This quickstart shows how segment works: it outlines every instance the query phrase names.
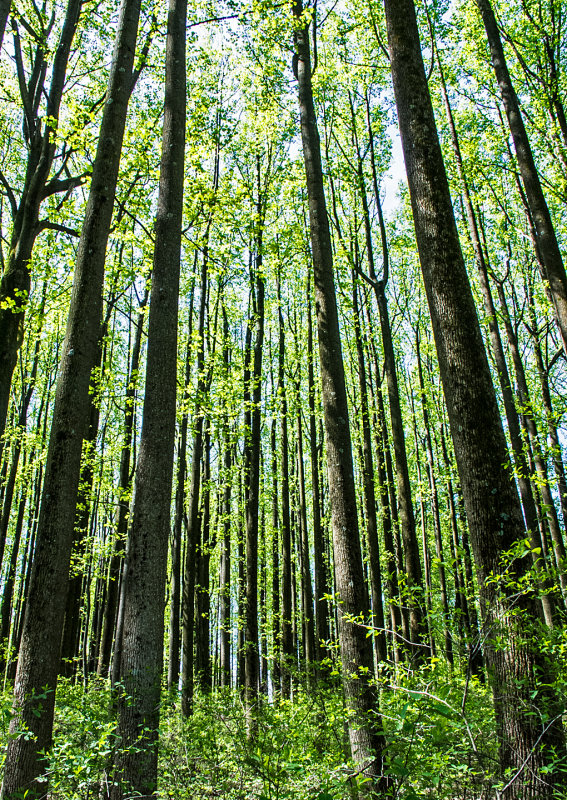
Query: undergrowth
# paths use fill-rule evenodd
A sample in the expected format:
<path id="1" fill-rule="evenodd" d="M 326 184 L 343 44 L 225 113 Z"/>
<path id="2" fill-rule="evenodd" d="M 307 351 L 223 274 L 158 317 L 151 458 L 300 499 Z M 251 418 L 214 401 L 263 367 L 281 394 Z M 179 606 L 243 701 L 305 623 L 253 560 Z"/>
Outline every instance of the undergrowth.
<path id="1" fill-rule="evenodd" d="M 264 697 L 257 711 L 257 734 L 252 742 L 246 736 L 246 715 L 238 692 L 226 691 L 196 697 L 193 716 L 183 720 L 176 697 L 164 694 L 161 713 L 159 775 L 159 797 L 168 800 L 199 800 L 207 798 L 226 800 L 353 800 L 356 796 L 356 782 L 362 780 L 348 757 L 347 718 L 340 689 L 333 685 L 309 690 L 297 685 L 292 701 Z M 497 749 L 489 690 L 479 682 L 451 673 L 438 662 L 415 673 L 384 671 L 380 681 L 381 708 L 388 746 L 386 755 L 391 797 L 400 800 L 427 798 L 438 800 L 482 800 L 495 797 Z M 54 745 L 46 761 L 51 800 L 102 800 L 108 796 L 113 754 L 119 746 L 113 715 L 109 683 L 93 679 L 88 688 L 61 679 L 57 696 Z M 7 690 L 1 697 L 1 734 L 4 746 L 7 741 L 11 697 Z"/>

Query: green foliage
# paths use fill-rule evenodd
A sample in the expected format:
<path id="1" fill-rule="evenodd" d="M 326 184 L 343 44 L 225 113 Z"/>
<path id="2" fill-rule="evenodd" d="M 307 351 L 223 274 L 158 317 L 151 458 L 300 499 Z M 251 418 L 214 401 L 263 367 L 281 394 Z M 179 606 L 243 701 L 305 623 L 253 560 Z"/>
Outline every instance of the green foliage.
<path id="1" fill-rule="evenodd" d="M 258 710 L 258 734 L 253 741 L 247 740 L 245 711 L 238 695 L 231 692 L 198 698 L 193 716 L 188 720 L 182 720 L 173 708 L 164 715 L 160 754 L 160 781 L 166 798 L 196 798 L 214 796 L 237 800 L 248 798 L 260 800 L 329 800 L 350 796 L 347 782 L 349 767 L 344 757 L 342 724 L 336 722 L 342 716 L 342 703 L 336 695 L 316 692 L 309 696 L 298 690 L 293 703 L 286 701 L 265 702 Z"/>
<path id="2" fill-rule="evenodd" d="M 263 699 L 257 711 L 257 735 L 252 741 L 247 738 L 245 709 L 237 692 L 231 691 L 196 697 L 193 716 L 183 720 L 178 708 L 164 696 L 160 729 L 159 798 L 165 800 L 195 800 L 218 797 L 228 800 L 352 800 L 358 771 L 347 756 L 346 713 L 341 691 L 336 687 L 318 687 L 307 693 L 300 686 L 295 689 L 293 701 Z M 497 748 L 491 702 L 488 687 L 462 674 L 452 673 L 436 659 L 431 666 L 414 673 L 387 669 L 381 674 L 381 703 L 387 742 L 387 770 L 391 780 L 391 797 L 407 800 L 424 797 L 448 800 L 458 796 L 459 787 L 466 785 L 479 796 L 489 797 L 496 780 Z M 97 796 L 106 797 L 112 778 L 112 761 L 119 745 L 108 682 L 96 680 L 87 687 L 61 680 L 57 698 L 53 748 L 49 754 L 47 771 L 52 800 L 88 800 Z M 0 695 L 0 743 L 6 745 L 11 714 L 11 693 L 6 691 Z"/>

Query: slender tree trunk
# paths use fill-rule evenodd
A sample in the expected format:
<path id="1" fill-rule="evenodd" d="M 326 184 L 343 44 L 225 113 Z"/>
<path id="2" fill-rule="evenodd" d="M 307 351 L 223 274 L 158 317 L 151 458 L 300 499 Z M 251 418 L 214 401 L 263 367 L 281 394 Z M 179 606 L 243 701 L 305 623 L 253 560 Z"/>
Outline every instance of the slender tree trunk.
<path id="1" fill-rule="evenodd" d="M 194 686 L 194 658 L 195 604 L 196 560 L 197 546 L 200 536 L 200 523 L 199 508 L 201 489 L 201 463 L 203 448 L 203 429 L 204 421 L 200 398 L 205 388 L 204 361 L 204 344 L 205 326 L 208 292 L 208 244 L 204 248 L 201 276 L 201 293 L 199 310 L 197 364 L 197 390 L 194 414 L 195 425 L 193 438 L 187 531 L 187 541 L 184 570 L 182 609 L 182 630 L 183 648 L 182 671 L 182 712 L 186 717 L 192 713 Z M 208 227 L 204 239 L 208 240 Z"/>
<path id="2" fill-rule="evenodd" d="M 396 663 L 399 661 L 401 646 L 400 637 L 403 625 L 400 604 L 397 562 L 394 541 L 394 531 L 396 508 L 391 505 L 390 487 L 394 493 L 393 481 L 391 484 L 391 463 L 381 388 L 378 384 L 374 390 L 371 378 L 370 387 L 373 395 L 375 412 L 374 414 L 375 440 L 378 457 L 378 481 L 381 510 L 381 520 L 384 539 L 386 578 L 392 633 L 392 646 Z M 373 356 L 376 379 L 378 383 L 380 379 L 374 341 L 371 337 L 369 343 Z M 367 307 L 368 321 L 370 318 L 369 311 Z M 404 625 L 404 637 L 406 632 Z"/>
<path id="3" fill-rule="evenodd" d="M 362 428 L 363 478 L 366 524 L 366 534 L 370 573 L 370 591 L 373 619 L 373 633 L 374 651 L 376 666 L 380 662 L 388 660 L 384 627 L 384 614 L 382 600 L 382 587 L 380 557 L 378 539 L 378 528 L 374 465 L 372 450 L 372 439 L 370 423 L 365 359 L 361 328 L 357 283 L 354 273 L 352 290 L 354 327 L 358 364 L 358 372 L 360 395 L 360 412 Z"/>
<path id="4" fill-rule="evenodd" d="M 435 475 L 435 467 L 428 409 L 423 376 L 420 347 L 419 322 L 416 331 L 416 349 L 418 373 L 420 390 L 420 400 L 422 412 L 424 429 L 428 479 L 431 495 L 431 505 L 433 516 L 435 543 L 440 590 L 440 596 L 443 613 L 444 638 L 445 642 L 444 654 L 450 664 L 453 665 L 453 650 L 450 626 L 450 617 L 447 588 L 439 506 L 439 500 Z"/>
<path id="5" fill-rule="evenodd" d="M 291 525 L 290 520 L 288 411 L 285 379 L 285 340 L 280 281 L 278 275 L 278 317 L 279 333 L 278 356 L 278 394 L 280 399 L 281 429 L 281 498 L 282 508 L 280 533 L 282 558 L 281 583 L 281 619 L 282 695 L 288 699 L 291 691 L 289 670 L 293 659 L 292 615 Z"/>
<path id="6" fill-rule="evenodd" d="M 383 782 L 383 756 L 384 742 L 376 692 L 360 670 L 372 672 L 373 660 L 371 641 L 362 627 L 353 623 L 351 617 L 368 616 L 359 537 L 348 408 L 334 283 L 332 251 L 323 180 L 319 137 L 312 92 L 309 29 L 302 19 L 303 7 L 298 1 L 294 6 L 297 25 L 294 36 L 296 55 L 294 61 L 299 88 L 300 121 L 309 203 L 310 228 L 315 284 L 320 365 L 326 441 L 327 463 L 332 519 L 334 559 L 339 600 L 339 637 L 343 667 L 343 683 L 349 712 L 349 737 L 353 758 L 371 779 L 363 788 L 370 792 Z"/>
<path id="7" fill-rule="evenodd" d="M 116 779 L 111 791 L 112 800 L 118 800 L 131 791 L 147 796 L 157 796 L 157 753 L 161 684 L 163 665 L 165 596 L 176 417 L 178 305 L 181 252 L 186 104 L 186 0 L 169 0 L 165 80 L 165 103 L 158 203 L 148 330 L 148 344 L 142 430 L 136 471 L 132 517 L 127 550 L 128 571 L 125 577 L 124 612 L 120 673 L 124 688 L 118 699 L 118 733 L 121 745 L 116 764 Z"/>
<path id="8" fill-rule="evenodd" d="M 184 411 L 181 422 L 178 444 L 175 507 L 171 544 L 171 583 L 169 641 L 168 690 L 176 690 L 179 682 L 181 633 L 181 594 L 182 528 L 185 509 L 187 462 L 187 441 L 189 418 L 188 408 L 189 398 L 189 386 L 191 375 L 192 329 L 194 286 L 192 287 L 188 318 L 188 334 L 186 350 L 184 385 Z"/>
<path id="9" fill-rule="evenodd" d="M 264 335 L 264 299 L 265 287 L 263 273 L 263 228 L 265 213 L 265 200 L 262 196 L 260 168 L 260 157 L 257 155 L 257 201 L 256 205 L 257 227 L 255 242 L 256 251 L 253 276 L 251 276 L 253 302 L 251 323 L 253 330 L 252 367 L 246 392 L 248 396 L 248 410 L 245 414 L 246 433 L 245 437 L 244 460 L 246 494 L 245 503 L 246 535 L 246 610 L 245 633 L 245 689 L 249 736 L 255 733 L 253 715 L 258 696 L 259 680 L 258 599 L 258 548 L 259 526 L 261 436 L 262 363 Z"/>
<path id="10" fill-rule="evenodd" d="M 304 647 L 305 665 L 309 686 L 312 681 L 315 658 L 315 625 L 313 605 L 313 593 L 309 549 L 309 544 L 304 467 L 303 436 L 301 406 L 300 377 L 296 382 L 296 420 L 297 442 L 297 475 L 299 495 L 299 522 L 301 561 L 302 613 L 304 636 Z"/>
<path id="11" fill-rule="evenodd" d="M 211 446 L 210 423 L 208 420 L 204 436 L 203 471 L 202 479 L 203 483 L 201 507 L 200 543 L 197 553 L 197 572 L 198 582 L 196 586 L 196 651 L 195 658 L 197 679 L 202 692 L 210 692 L 212 685 L 211 663 L 209 642 L 210 634 L 210 558 L 211 538 L 210 529 L 211 525 L 210 502 L 210 454 Z"/>
<path id="12" fill-rule="evenodd" d="M 10 630 L 10 623 L 13 609 L 12 605 L 21 535 L 22 533 L 27 496 L 25 489 L 21 492 L 18 506 L 18 510 L 12 540 L 12 548 L 5 581 L 2 594 L 0 618 L 0 646 L 2 650 L 0 654 L 0 675 L 4 672 L 6 664 L 7 658 L 4 654 L 4 647 L 8 645 L 8 641 Z"/>
<path id="13" fill-rule="evenodd" d="M 131 464 L 132 442 L 135 414 L 135 401 L 143 331 L 144 311 L 148 296 L 147 291 L 141 304 L 136 323 L 125 396 L 124 420 L 117 492 L 117 502 L 115 514 L 115 535 L 108 575 L 108 588 L 104 612 L 104 617 L 97 671 L 99 675 L 105 677 L 108 673 L 110 666 L 113 641 L 116 629 L 120 583 L 120 573 L 124 557 L 129 516 L 129 491 L 131 484 Z"/>
<path id="14" fill-rule="evenodd" d="M 329 639 L 328 601 L 326 597 L 330 592 L 327 562 L 325 556 L 325 536 L 321 518 L 321 499 L 320 484 L 319 453 L 316 418 L 316 393 L 314 373 L 314 360 L 312 310 L 311 306 L 312 284 L 310 272 L 308 291 L 309 299 L 307 318 L 308 380 L 309 427 L 309 437 L 311 468 L 312 504 L 313 528 L 314 562 L 315 604 L 315 630 L 316 638 L 315 657 L 318 662 L 328 654 L 328 649 L 325 644 Z"/>
<path id="15" fill-rule="evenodd" d="M 222 524 L 223 534 L 220 570 L 220 584 L 219 588 L 220 600 L 220 687 L 231 687 L 230 635 L 231 631 L 231 513 L 231 471 L 232 463 L 229 425 L 228 418 L 224 421 L 223 442 L 223 465 Z M 228 318 L 223 306 L 223 334 L 224 340 L 223 355 L 225 375 L 228 379 L 230 370 L 230 356 Z"/>
<path id="16" fill-rule="evenodd" d="M 30 730 L 33 736 L 19 734 L 9 742 L 2 792 L 3 799 L 27 789 L 29 799 L 45 795 L 45 783 L 37 781 L 45 769 L 40 753 L 48 751 L 51 741 L 56 683 L 74 525 L 82 443 L 88 421 L 90 373 L 95 362 L 102 314 L 102 293 L 106 248 L 112 213 L 128 102 L 132 85 L 132 70 L 141 0 L 123 0 L 106 100 L 92 176 L 91 188 L 77 254 L 72 295 L 54 406 L 33 569 L 26 609 L 15 688 L 15 712 L 12 721 L 12 731 Z M 36 715 L 38 702 L 43 710 Z"/>
<path id="17" fill-rule="evenodd" d="M 552 220 L 544 195 L 515 90 L 507 66 L 499 30 L 490 0 L 475 0 L 482 17 L 490 49 L 491 58 L 506 114 L 526 195 L 530 215 L 535 228 L 537 246 L 542 259 L 556 312 L 559 329 L 564 349 L 567 356 L 567 276 Z"/>
<path id="18" fill-rule="evenodd" d="M 507 449 L 476 312 L 462 256 L 422 58 L 418 28 L 413 0 L 385 0 L 386 17 L 391 67 L 420 260 L 431 316 L 440 370 L 475 555 L 487 640 L 486 654 L 493 687 L 500 738 L 501 768 L 511 769 L 513 778 L 504 794 L 505 798 L 549 798 L 565 783 L 557 773 L 545 776 L 538 771 L 548 763 L 548 753 L 565 745 L 550 669 L 533 639 L 533 626 L 538 624 L 535 602 L 528 593 L 518 595 L 514 579 L 521 580 L 528 565 L 518 557 L 508 565 L 505 582 L 493 581 L 503 571 L 502 557 L 526 537 L 519 500 L 509 473 Z M 537 694 L 537 706 L 532 705 L 532 691 Z"/>
<path id="19" fill-rule="evenodd" d="M 50 182 L 49 177 L 55 153 L 59 112 L 64 88 L 68 62 L 83 0 L 69 0 L 59 41 L 54 56 L 50 83 L 43 122 L 37 114 L 37 108 L 31 109 L 28 102 L 24 117 L 24 129 L 26 133 L 28 152 L 25 182 L 13 223 L 8 261 L 0 282 L 0 440 L 4 432 L 10 394 L 13 370 L 16 364 L 17 354 L 23 340 L 24 316 L 31 286 L 30 261 L 34 244 L 40 229 L 39 215 L 42 202 L 51 194 L 61 191 L 63 182 L 55 179 Z M 0 48 L 10 7 L 10 0 L 0 0 Z M 36 92 L 37 97 L 41 97 L 44 92 Z M 14 46 L 19 47 L 19 36 Z"/>

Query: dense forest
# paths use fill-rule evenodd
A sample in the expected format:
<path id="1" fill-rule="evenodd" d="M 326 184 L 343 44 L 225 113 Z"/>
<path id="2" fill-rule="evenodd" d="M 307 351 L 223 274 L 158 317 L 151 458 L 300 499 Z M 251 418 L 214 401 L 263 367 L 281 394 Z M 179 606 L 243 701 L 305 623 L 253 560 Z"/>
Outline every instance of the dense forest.
<path id="1" fill-rule="evenodd" d="M 168 798 L 240 800 L 354 800 L 366 798 L 468 800 L 556 800 L 567 797 L 566 703 L 567 653 L 566 465 L 567 281 L 563 255 L 567 242 L 567 4 L 562 0 L 351 0 L 219 0 L 0 0 L 0 728 L 3 800 Z"/>

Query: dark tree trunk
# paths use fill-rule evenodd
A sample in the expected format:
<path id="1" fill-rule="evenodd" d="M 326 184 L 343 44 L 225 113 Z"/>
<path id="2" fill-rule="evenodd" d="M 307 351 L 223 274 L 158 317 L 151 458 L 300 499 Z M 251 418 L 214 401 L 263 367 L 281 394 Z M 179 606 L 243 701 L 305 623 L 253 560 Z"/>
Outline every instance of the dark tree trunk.
<path id="1" fill-rule="evenodd" d="M 376 692 L 367 679 L 360 674 L 361 669 L 372 673 L 373 661 L 372 644 L 363 627 L 353 624 L 351 617 L 362 615 L 365 620 L 369 613 L 363 577 L 348 409 L 334 282 L 331 240 L 325 198 L 319 138 L 311 82 L 311 63 L 308 26 L 302 22 L 303 5 L 299 2 L 293 6 L 298 25 L 294 35 L 296 55 L 294 61 L 299 88 L 300 120 L 309 205 L 310 229 L 317 311 L 319 352 L 326 441 L 327 465 L 332 519 L 334 557 L 339 605 L 339 637 L 343 667 L 343 681 L 347 705 L 351 713 L 349 720 L 349 737 L 353 759 L 372 779 L 363 786 L 367 792 L 383 783 L 383 756 L 384 742 Z"/>
<path id="2" fill-rule="evenodd" d="M 147 291 L 145 292 L 136 323 L 125 396 L 124 421 L 117 493 L 117 502 L 115 514 L 115 536 L 108 574 L 108 583 L 97 671 L 99 675 L 105 677 L 109 672 L 114 635 L 117 628 L 117 619 L 120 582 L 120 573 L 124 557 L 129 516 L 129 491 L 131 484 L 131 468 L 132 438 L 134 426 L 136 390 L 141 350 L 144 316 L 143 310 L 147 302 Z"/>
<path id="3" fill-rule="evenodd" d="M 509 460 L 490 372 L 457 233 L 441 150 L 439 144 L 423 62 L 413 0 L 385 0 L 386 17 L 391 67 L 420 260 L 431 315 L 440 371 L 477 567 L 482 606 L 487 636 L 486 653 L 494 694 L 500 738 L 501 765 L 515 776 L 505 792 L 505 798 L 549 798 L 565 783 L 558 774 L 542 775 L 538 770 L 548 764 L 548 753 L 565 745 L 549 668 L 532 637 L 538 619 L 534 600 L 528 593 L 517 595 L 517 586 L 507 590 L 508 581 L 521 580 L 528 565 L 518 557 L 508 565 L 506 581 L 493 581 L 503 570 L 502 556 L 527 536 L 518 497 L 507 467 Z M 536 692 L 538 706 L 533 706 L 531 692 Z M 514 613 L 517 603 L 521 608 L 520 614 Z"/>
<path id="4" fill-rule="evenodd" d="M 499 380 L 514 458 L 518 483 L 526 525 L 531 537 L 535 563 L 539 567 L 536 552 L 541 545 L 538 524 L 538 516 L 530 479 L 530 472 L 526 459 L 507 364 L 488 276 L 488 266 L 480 239 L 479 228 L 470 193 L 451 107 L 449 101 L 439 57 L 437 53 L 438 64 L 441 76 L 442 88 L 449 124 L 455 159 L 462 183 L 469 233 L 472 244 L 479 275 L 485 310 L 488 320 L 490 343 Z M 541 601 L 546 622 L 553 625 L 553 618 L 550 595 L 542 594 Z"/>
<path id="5" fill-rule="evenodd" d="M 328 655 L 328 649 L 325 644 L 329 639 L 328 601 L 326 597 L 330 592 L 327 561 L 326 556 L 325 535 L 321 518 L 321 505 L 319 453 L 316 418 L 316 393 L 314 373 L 314 360 L 312 310 L 312 282 L 310 278 L 309 283 L 309 301 L 307 314 L 308 332 L 307 342 L 308 356 L 308 393 L 309 415 L 309 436 L 311 467 L 312 503 L 314 559 L 315 607 L 315 625 L 316 643 L 315 654 L 316 660 L 320 661 Z"/>
<path id="6" fill-rule="evenodd" d="M 39 753 L 49 750 L 51 742 L 55 693 L 75 516 L 82 444 L 88 422 L 90 373 L 95 362 L 102 314 L 102 293 L 106 249 L 112 214 L 128 102 L 132 85 L 132 70 L 141 0 L 123 0 L 106 100 L 92 176 L 91 188 L 76 259 L 73 289 L 56 393 L 35 553 L 21 644 L 15 688 L 15 712 L 12 722 L 12 731 L 30 730 L 34 736 L 20 735 L 9 742 L 2 793 L 6 798 L 18 791 L 29 790 L 29 799 L 45 795 L 45 783 L 36 781 L 46 768 Z M 38 702 L 42 708 L 41 714 L 36 714 Z"/>
<path id="7" fill-rule="evenodd" d="M 210 502 L 210 454 L 211 446 L 210 423 L 208 420 L 204 436 L 203 469 L 202 479 L 203 483 L 201 509 L 200 541 L 197 553 L 197 572 L 198 582 L 196 586 L 196 651 L 195 656 L 197 680 L 202 692 L 210 692 L 212 685 L 211 663 L 209 637 L 210 639 L 210 560 L 211 538 L 210 529 L 211 525 Z"/>
<path id="8" fill-rule="evenodd" d="M 380 557 L 378 539 L 378 528 L 374 465 L 372 450 L 372 437 L 370 423 L 365 359 L 361 328 L 357 283 L 354 273 L 352 290 L 354 331 L 357 354 L 360 397 L 360 412 L 362 428 L 363 478 L 366 524 L 366 534 L 370 572 L 370 593 L 373 617 L 372 624 L 375 629 L 373 633 L 374 651 L 376 666 L 379 662 L 388 660 L 384 627 L 384 614 L 382 600 L 382 587 Z"/>
<path id="9" fill-rule="evenodd" d="M 536 231 L 536 243 L 541 256 L 556 312 L 559 329 L 565 351 L 567 356 L 567 276 L 549 209 L 546 202 L 515 90 L 508 70 L 499 30 L 490 0 L 475 0 L 481 13 L 490 49 L 491 58 L 506 114 L 526 195 L 530 216 Z"/>
<path id="10" fill-rule="evenodd" d="M 165 592 L 170 521 L 176 415 L 178 307 L 181 252 L 186 104 L 186 0 L 169 0 L 165 79 L 165 102 L 158 202 L 148 329 L 148 344 L 142 430 L 136 471 L 124 590 L 124 625 L 122 634 L 120 673 L 124 685 L 118 699 L 118 733 L 121 745 L 116 764 L 116 779 L 111 791 L 112 800 L 118 800 L 131 791 L 146 796 L 157 796 L 157 753 L 161 684 L 163 667 Z"/>
<path id="11" fill-rule="evenodd" d="M 169 641 L 168 689 L 174 690 L 178 689 L 180 666 L 181 629 L 181 593 L 182 531 L 185 509 L 187 462 L 187 441 L 189 418 L 189 387 L 191 375 L 192 327 L 194 290 L 194 286 L 192 287 L 188 318 L 188 334 L 186 350 L 184 385 L 184 411 L 181 422 L 178 443 L 176 484 L 174 519 L 171 541 L 171 581 Z"/>
<path id="12" fill-rule="evenodd" d="M 222 528 L 223 532 L 219 587 L 220 601 L 220 687 L 231 687 L 230 635 L 231 631 L 231 524 L 231 486 L 232 448 L 230 437 L 228 417 L 224 422 L 223 441 L 223 466 L 222 479 L 223 483 L 222 506 Z M 223 337 L 224 341 L 223 354 L 225 376 L 228 380 L 230 369 L 230 353 L 228 319 L 223 306 Z"/>
<path id="13" fill-rule="evenodd" d="M 281 297 L 281 288 L 278 276 L 278 317 L 279 333 L 278 356 L 278 394 L 280 399 L 281 429 L 281 498 L 282 508 L 280 533 L 282 558 L 281 583 L 281 646 L 282 694 L 285 698 L 289 698 L 291 689 L 289 671 L 293 658 L 292 615 L 292 591 L 291 536 L 289 481 L 289 455 L 288 412 L 285 379 L 285 339 Z"/>
<path id="14" fill-rule="evenodd" d="M 262 365 L 264 333 L 264 297 L 265 287 L 263 273 L 263 228 L 265 213 L 265 199 L 262 195 L 260 168 L 260 156 L 257 160 L 257 199 L 256 208 L 257 230 L 255 234 L 255 246 L 256 250 L 254 268 L 251 278 L 252 290 L 252 318 L 250 322 L 253 334 L 252 361 L 248 384 L 245 388 L 245 401 L 247 396 L 247 409 L 245 413 L 245 436 L 244 461 L 246 494 L 245 501 L 246 536 L 246 609 L 245 632 L 245 688 L 249 735 L 256 731 L 253 716 L 258 694 L 259 682 L 258 601 L 258 541 L 260 484 Z"/>
<path id="15" fill-rule="evenodd" d="M 35 240 L 41 229 L 39 217 L 41 204 L 45 198 L 73 185 L 55 178 L 49 182 L 49 177 L 56 149 L 57 127 L 68 62 L 83 0 L 69 0 L 59 41 L 54 56 L 50 83 L 43 122 L 36 104 L 24 103 L 24 128 L 28 153 L 25 182 L 14 218 L 8 260 L 0 282 L 0 439 L 4 431 L 10 395 L 12 376 L 23 337 L 24 315 L 31 286 L 30 261 Z M 0 0 L 0 48 L 10 7 L 10 0 Z M 45 60 L 44 45 L 38 44 L 38 57 Z M 45 86 L 43 91 L 35 91 L 35 97 L 39 100 L 45 94 Z M 15 35 L 14 47 L 20 48 L 19 36 Z"/>
<path id="16" fill-rule="evenodd" d="M 452 637 L 450 627 L 450 617 L 442 537 L 439 505 L 432 440 L 427 402 L 425 391 L 421 358 L 419 323 L 416 332 L 416 349 L 420 394 L 420 401 L 422 412 L 424 429 L 428 479 L 431 496 L 431 506 L 433 517 L 436 555 L 439 578 L 441 604 L 443 613 L 444 641 L 444 654 L 450 664 L 453 665 L 453 652 Z"/>
<path id="17" fill-rule="evenodd" d="M 313 677 L 313 668 L 315 660 L 315 627 L 310 559 L 304 467 L 303 436 L 301 406 L 300 377 L 296 383 L 296 420 L 297 442 L 297 476 L 299 496 L 299 530 L 300 534 L 302 605 L 303 638 L 305 663 L 305 667 L 309 686 Z"/>
<path id="18" fill-rule="evenodd" d="M 186 717 L 192 713 L 194 686 L 194 648 L 196 561 L 197 547 L 200 537 L 200 522 L 199 507 L 201 491 L 201 464 L 203 448 L 203 430 L 204 422 L 201 399 L 206 387 L 204 371 L 205 324 L 208 294 L 208 238 L 210 226 L 210 220 L 205 233 L 205 242 L 201 272 L 201 292 L 199 310 L 197 357 L 196 361 L 197 389 L 194 416 L 195 423 L 193 438 L 189 496 L 189 506 L 187 518 L 187 541 L 185 558 L 182 605 L 182 712 Z"/>
<path id="19" fill-rule="evenodd" d="M 392 507 L 390 489 L 394 492 L 391 470 L 391 463 L 386 422 L 383 404 L 382 390 L 379 384 L 380 379 L 379 370 L 373 339 L 370 337 L 369 344 L 373 356 L 377 385 L 374 390 L 371 379 L 370 387 L 373 395 L 375 411 L 374 415 L 375 443 L 378 456 L 378 481 L 381 510 L 381 518 L 384 542 L 386 578 L 391 624 L 392 647 L 396 664 L 399 660 L 402 629 L 402 611 L 400 607 L 398 573 L 394 535 L 396 508 Z M 369 309 L 367 307 L 367 315 L 370 323 Z M 404 637 L 406 632 L 404 625 Z"/>

